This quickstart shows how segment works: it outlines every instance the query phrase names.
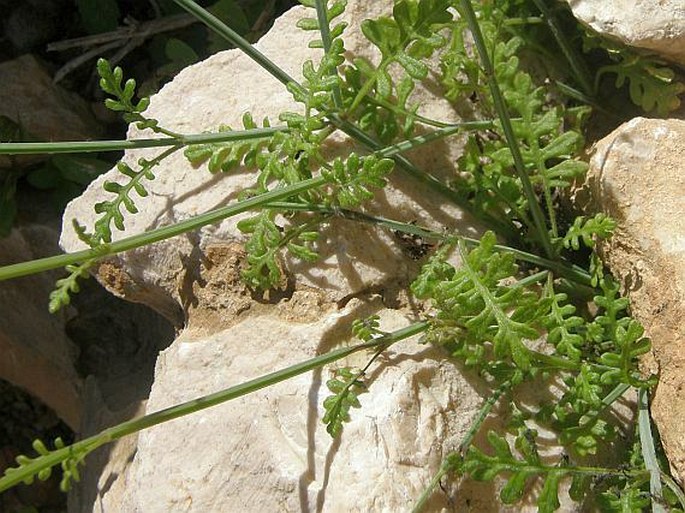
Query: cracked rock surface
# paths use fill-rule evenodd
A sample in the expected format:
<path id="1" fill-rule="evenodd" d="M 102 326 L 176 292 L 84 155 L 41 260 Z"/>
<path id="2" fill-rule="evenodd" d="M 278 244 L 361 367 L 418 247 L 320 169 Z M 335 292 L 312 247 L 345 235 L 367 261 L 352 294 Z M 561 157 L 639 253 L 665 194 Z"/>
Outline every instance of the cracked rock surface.
<path id="1" fill-rule="evenodd" d="M 681 482 L 685 482 L 685 440 L 682 435 L 685 422 L 685 308 L 685 121 L 636 118 L 621 126 L 597 143 L 585 183 L 577 195 L 579 205 L 589 210 L 607 213 L 619 223 L 611 240 L 602 242 L 600 249 L 607 265 L 622 284 L 631 301 L 632 314 L 644 325 L 647 335 L 652 339 L 654 360 L 647 370 L 658 374 L 659 380 L 653 399 L 652 412 L 674 474 Z"/>
<path id="2" fill-rule="evenodd" d="M 181 133 L 198 133 L 215 129 L 224 124 L 240 130 L 243 113 L 250 111 L 256 121 L 268 116 L 275 125 L 280 112 L 301 110 L 283 85 L 238 50 L 219 53 L 186 69 L 152 98 L 146 115 L 158 119 L 163 127 Z M 187 319 L 187 305 L 194 300 L 187 293 L 192 290 L 192 270 L 202 264 L 202 254 L 214 243 L 244 242 L 245 238 L 235 227 L 243 215 L 227 219 L 217 225 L 207 226 L 195 234 L 177 237 L 109 259 L 98 271 L 100 281 L 114 293 L 125 298 L 150 305 L 179 326 Z M 306 286 L 324 290 L 327 300 L 339 301 L 372 287 L 387 287 L 418 270 L 415 263 L 392 236 L 380 229 L 334 218 L 321 232 L 317 248 L 321 257 L 315 266 L 286 258 L 284 264 L 296 281 L 296 286 Z M 230 173 L 212 175 L 203 167 L 195 169 L 179 151 L 155 168 L 156 180 L 144 183 L 150 193 L 140 213 L 126 218 L 126 232 L 114 232 L 114 240 L 173 223 L 235 201 L 242 190 L 254 186 L 255 176 L 252 170 L 237 170 Z M 433 193 L 428 187 L 396 170 L 388 188 L 378 193 L 368 207 L 369 212 L 408 222 L 415 222 L 441 230 L 445 227 L 458 228 L 464 233 L 478 234 L 475 223 L 448 200 Z M 304 11 L 296 8 L 283 15 L 274 26 L 255 46 L 292 76 L 300 80 L 302 63 L 308 59 L 318 60 L 320 50 L 307 49 L 307 41 L 315 36 L 294 26 Z M 374 50 L 358 29 L 362 19 L 377 16 L 390 8 L 383 3 L 349 2 L 345 15 L 350 24 L 345 40 L 348 53 L 378 60 Z M 410 156 L 415 165 L 430 170 L 436 177 L 445 178 L 454 173 L 456 159 L 460 152 L 459 145 L 438 143 L 414 150 Z M 90 227 L 95 219 L 92 205 L 105 198 L 102 188 L 104 181 L 121 181 L 121 174 L 114 169 L 95 180 L 84 194 L 68 206 L 64 216 L 65 226 L 70 226 L 73 217 Z M 437 94 L 430 77 L 413 94 L 411 101 L 419 104 L 421 114 L 450 123 L 460 119 L 452 106 Z M 83 244 L 70 227 L 62 232 L 61 244 L 66 251 L 82 250 Z M 347 138 L 334 134 L 328 147 L 332 155 L 348 150 L 353 146 Z M 151 159 L 161 152 L 153 150 L 127 151 L 124 160 L 134 167 L 140 157 Z M 129 131 L 128 138 L 151 136 L 132 127 Z"/>

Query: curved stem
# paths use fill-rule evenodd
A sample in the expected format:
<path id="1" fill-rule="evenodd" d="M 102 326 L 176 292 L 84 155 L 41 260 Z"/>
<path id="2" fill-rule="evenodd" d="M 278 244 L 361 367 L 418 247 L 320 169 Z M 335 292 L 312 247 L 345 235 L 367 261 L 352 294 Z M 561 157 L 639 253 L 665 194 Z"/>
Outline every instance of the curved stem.
<path id="1" fill-rule="evenodd" d="M 583 90 L 584 94 L 591 97 L 594 95 L 594 89 L 589 71 L 584 61 L 578 54 L 572 46 L 562 30 L 558 20 L 544 0 L 533 0 L 533 1 L 542 14 L 544 19 L 553 35 Z"/>
<path id="2" fill-rule="evenodd" d="M 344 347 L 291 366 L 245 382 L 218 392 L 185 402 L 145 416 L 127 421 L 107 429 L 95 435 L 69 446 L 51 452 L 15 469 L 10 469 L 0 480 L 0 493 L 37 474 L 42 470 L 52 467 L 68 459 L 71 455 L 88 453 L 105 444 L 156 425 L 229 401 L 305 373 L 366 349 L 382 348 L 386 349 L 396 342 L 416 335 L 426 330 L 429 324 L 425 322 L 419 322 L 411 325 L 368 342 L 349 347 Z"/>

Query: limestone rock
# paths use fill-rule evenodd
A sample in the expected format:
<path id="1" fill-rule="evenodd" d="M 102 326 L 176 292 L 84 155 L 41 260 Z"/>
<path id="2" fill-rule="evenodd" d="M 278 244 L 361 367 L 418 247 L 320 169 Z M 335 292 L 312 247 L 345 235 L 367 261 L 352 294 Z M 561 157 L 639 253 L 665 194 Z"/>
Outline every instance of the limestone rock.
<path id="1" fill-rule="evenodd" d="M 100 130 L 85 101 L 52 82 L 52 78 L 45 68 L 36 58 L 28 54 L 16 59 L 0 63 L 0 116 L 5 116 L 21 126 L 23 131 L 37 140 L 50 141 L 62 141 L 92 139 Z M 8 156 L 0 156 L 0 168 L 11 166 L 13 161 L 26 164 L 44 157 L 15 157 L 11 160 Z"/>
<path id="2" fill-rule="evenodd" d="M 579 204 L 592 211 L 607 213 L 619 223 L 615 235 L 601 246 L 608 267 L 621 281 L 631 300 L 632 313 L 645 326 L 647 334 L 652 340 L 657 367 L 650 370 L 659 372 L 659 382 L 653 399 L 652 413 L 658 427 L 665 450 L 675 475 L 685 484 L 685 440 L 682 435 L 682 428 L 685 423 L 685 397 L 682 392 L 685 385 L 685 263 L 685 121 L 636 118 L 625 124 L 597 143 L 586 182 L 578 195 Z"/>
<path id="3" fill-rule="evenodd" d="M 29 392 L 55 411 L 58 416 L 73 429 L 78 429 L 82 413 L 80 398 L 81 381 L 73 367 L 77 349 L 65 334 L 66 315 L 52 315 L 47 311 L 46 298 L 52 289 L 57 275 L 53 272 L 0 283 L 0 305 L 2 309 L 2 320 L 0 327 L 0 377 Z M 57 233 L 52 229 L 36 225 L 13 229 L 9 236 L 0 240 L 0 265 L 26 261 L 56 253 Z"/>
<path id="4" fill-rule="evenodd" d="M 242 114 L 249 111 L 257 121 L 267 116 L 276 124 L 279 112 L 302 110 L 282 85 L 237 49 L 220 53 L 186 69 L 152 98 L 148 114 L 170 129 L 184 134 L 217 129 L 222 123 L 240 129 Z M 207 246 L 217 243 L 242 243 L 246 238 L 236 229 L 237 217 L 203 229 L 198 233 L 132 251 L 112 259 L 99 272 L 100 280 L 118 295 L 153 306 L 177 324 L 181 324 L 191 298 L 187 270 L 200 266 Z M 393 237 L 383 230 L 335 219 L 322 230 L 318 244 L 321 260 L 313 265 L 289 259 L 284 265 L 298 278 L 296 285 L 325 289 L 328 299 L 337 301 L 369 288 L 388 285 L 416 268 Z M 179 151 L 155 169 L 156 180 L 146 183 L 151 195 L 140 201 L 140 214 L 126 216 L 126 232 L 114 233 L 117 239 L 179 221 L 236 200 L 241 190 L 254 185 L 254 172 L 239 170 L 226 174 L 211 175 L 205 168 L 194 169 Z M 447 201 L 395 170 L 390 187 L 377 195 L 369 210 L 395 219 L 430 224 L 436 228 L 459 226 L 464 233 L 475 233 L 473 222 Z M 273 29 L 257 43 L 256 47 L 294 77 L 301 77 L 301 64 L 308 59 L 318 60 L 320 50 L 307 49 L 307 43 L 314 35 L 296 28 L 295 23 L 304 16 L 303 8 L 294 8 L 277 20 Z M 349 23 L 345 38 L 348 54 L 377 60 L 373 46 L 360 34 L 359 25 L 363 19 L 376 16 L 390 7 L 386 2 L 348 2 L 346 16 Z M 103 181 L 121 179 L 117 171 L 113 170 L 94 181 L 82 196 L 70 204 L 64 216 L 65 226 L 71 226 L 71 219 L 75 218 L 90 227 L 96 218 L 92 205 L 111 195 L 102 191 Z M 441 177 L 449 177 L 459 152 L 458 145 L 438 142 L 412 154 L 414 162 Z M 459 118 L 448 102 L 434 93 L 428 78 L 425 87 L 418 87 L 411 100 L 421 105 L 420 113 L 449 123 Z M 69 252 L 83 247 L 70 228 L 62 233 L 61 245 Z M 152 158 L 159 150 L 127 152 L 124 160 L 133 165 L 141 157 Z M 330 152 L 338 153 L 351 147 L 351 143 L 336 134 L 331 141 Z M 131 127 L 129 138 L 150 136 Z"/>
<path id="5" fill-rule="evenodd" d="M 417 345 L 416 337 L 396 344 L 369 371 L 368 392 L 360 395 L 361 409 L 353 409 L 341 439 L 333 442 L 322 423 L 322 399 L 329 394 L 325 385 L 329 371 L 308 373 L 219 406 L 140 432 L 135 461 L 128 474 L 126 495 L 117 498 L 133 512 L 199 511 L 206 512 L 233 511 L 408 511 L 436 470 L 447 450 L 462 437 L 482 401 L 471 384 L 436 348 Z M 381 328 L 393 331 L 411 322 L 399 311 L 383 309 L 379 301 L 366 303 L 353 299 L 344 310 L 322 308 L 316 321 L 298 322 L 284 319 L 283 311 L 254 315 L 228 330 L 195 339 L 190 331 L 180 336 L 160 357 L 146 412 L 150 413 L 213 392 L 312 357 L 348 340 L 351 320 L 376 312 L 381 316 Z M 440 511 L 449 506 L 447 496 L 437 492 L 428 511 Z M 369 359 L 370 354 L 356 354 L 346 363 L 360 367 Z"/>
<path id="6" fill-rule="evenodd" d="M 652 51 L 685 66 L 685 6 L 681 0 L 665 0 L 657 2 L 650 0 L 566 0 L 576 17 L 581 21 L 603 35 L 616 39 L 625 44 Z"/>

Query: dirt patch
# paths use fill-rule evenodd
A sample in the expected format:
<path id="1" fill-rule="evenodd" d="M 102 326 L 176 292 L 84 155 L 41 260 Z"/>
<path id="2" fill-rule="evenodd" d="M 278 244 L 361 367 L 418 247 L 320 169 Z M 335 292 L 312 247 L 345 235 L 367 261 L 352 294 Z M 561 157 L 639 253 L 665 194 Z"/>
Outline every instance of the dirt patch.
<path id="1" fill-rule="evenodd" d="M 229 244 L 213 245 L 206 248 L 197 273 L 192 278 L 190 285 L 186 287 L 187 292 L 183 298 L 187 319 L 187 329 L 194 331 L 199 335 L 207 334 L 228 328 L 235 324 L 242 314 L 250 310 L 253 304 L 250 291 L 241 280 L 241 273 L 246 265 L 246 252 L 240 243 L 230 243 Z"/>

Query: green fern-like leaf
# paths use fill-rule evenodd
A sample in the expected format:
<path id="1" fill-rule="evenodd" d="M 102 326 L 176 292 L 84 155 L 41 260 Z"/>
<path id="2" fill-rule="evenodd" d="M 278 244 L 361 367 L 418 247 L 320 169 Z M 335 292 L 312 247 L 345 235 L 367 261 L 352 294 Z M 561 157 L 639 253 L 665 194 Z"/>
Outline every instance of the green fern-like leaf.
<path id="1" fill-rule="evenodd" d="M 277 258 L 277 254 L 282 238 L 282 230 L 274 223 L 275 211 L 264 210 L 252 218 L 241 220 L 238 224 L 239 231 L 252 235 L 245 246 L 249 268 L 243 272 L 242 276 L 246 283 L 251 287 L 264 290 L 281 285 L 281 270 Z"/>
<path id="2" fill-rule="evenodd" d="M 626 489 L 618 491 L 606 491 L 601 494 L 598 501 L 601 508 L 608 513 L 641 513 L 649 510 L 650 500 L 648 493 L 632 487 L 627 487 Z"/>
<path id="3" fill-rule="evenodd" d="M 325 3 L 326 17 L 327 21 L 330 27 L 330 38 L 334 40 L 342 35 L 347 24 L 343 22 L 330 26 L 334 20 L 344 13 L 347 2 L 346 0 L 336 0 L 331 3 L 327 0 L 319 0 Z M 298 20 L 297 27 L 307 31 L 320 30 L 319 21 L 317 18 L 312 18 L 308 17 Z M 323 48 L 323 42 L 319 39 L 309 42 L 309 48 Z M 305 7 L 316 8 L 316 0 L 305 0 L 301 2 Z"/>
<path id="4" fill-rule="evenodd" d="M 462 465 L 463 471 L 475 480 L 484 481 L 490 481 L 500 474 L 508 474 L 507 482 L 500 493 L 500 498 L 504 504 L 515 504 L 524 496 L 528 483 L 537 476 L 544 477 L 543 491 L 538 498 L 538 505 L 539 511 L 552 512 L 559 508 L 558 489 L 560 479 L 570 471 L 562 467 L 551 467 L 542 465 L 537 454 L 537 450 L 533 449 L 534 443 L 529 433 L 521 433 L 517 439 L 517 446 L 524 448 L 522 452 L 523 460 L 514 456 L 506 439 L 490 430 L 487 434 L 487 440 L 494 453 L 493 457 L 472 446 L 470 447 Z"/>
<path id="5" fill-rule="evenodd" d="M 136 83 L 134 79 L 129 79 L 123 82 L 123 71 L 119 66 L 112 69 L 109 63 L 106 59 L 100 58 L 97 62 L 96 68 L 100 77 L 100 87 L 105 92 L 115 97 L 105 99 L 105 106 L 111 110 L 121 113 L 124 120 L 129 123 L 136 123 L 139 129 L 149 128 L 156 132 L 166 133 L 164 129 L 160 128 L 157 120 L 142 115 L 148 108 L 150 101 L 148 97 L 141 98 L 138 102 L 134 102 Z"/>
<path id="6" fill-rule="evenodd" d="M 598 213 L 593 217 L 588 219 L 582 216 L 577 217 L 562 240 L 564 247 L 579 250 L 581 240 L 586 247 L 590 248 L 594 247 L 595 242 L 595 238 L 605 239 L 610 237 L 617 226 L 615 221 L 603 213 Z"/>
<path id="7" fill-rule="evenodd" d="M 157 165 L 165 157 L 170 153 L 169 149 L 160 156 L 152 160 L 141 159 L 137 162 L 141 169 L 135 170 L 122 161 L 117 164 L 118 171 L 129 179 L 124 185 L 106 180 L 102 188 L 116 196 L 113 200 L 96 203 L 94 207 L 95 212 L 103 215 L 95 223 L 95 235 L 98 241 L 109 243 L 112 239 L 112 224 L 119 230 L 125 230 L 124 218 L 122 207 L 132 215 L 138 212 L 135 202 L 130 194 L 133 190 L 141 197 L 145 197 L 149 194 L 141 181 L 145 180 L 154 180 L 155 176 L 152 172 L 152 168 Z"/>
<path id="8" fill-rule="evenodd" d="M 55 449 L 50 451 L 40 439 L 33 440 L 32 447 L 38 456 L 32 458 L 22 455 L 16 456 L 17 467 L 8 467 L 4 473 L 5 477 L 21 476 L 24 484 L 31 485 L 37 477 L 40 481 L 45 481 L 52 477 L 53 465 L 62 464 L 62 478 L 60 484 L 60 490 L 66 493 L 70 489 L 72 482 L 80 480 L 79 466 L 83 465 L 86 456 L 97 447 L 85 448 L 75 451 L 67 452 L 61 451 L 66 446 L 59 436 L 54 442 Z M 57 452 L 61 453 L 61 458 L 55 461 L 54 457 Z"/>
<path id="9" fill-rule="evenodd" d="M 607 352 L 601 355 L 599 362 L 611 368 L 602 373 L 601 380 L 604 384 L 626 383 L 638 387 L 651 386 L 656 382 L 652 379 L 644 381 L 635 377 L 636 365 L 636 358 L 649 352 L 651 348 L 651 341 L 643 336 L 644 329 L 639 322 L 631 318 L 625 327 L 618 325 L 615 335 L 615 341 L 617 352 Z"/>
<path id="10" fill-rule="evenodd" d="M 623 51 L 611 53 L 619 59 L 619 63 L 602 67 L 598 74 L 598 79 L 604 74 L 613 72 L 616 76 L 615 84 L 618 89 L 628 82 L 631 101 L 646 112 L 656 111 L 657 114 L 662 116 L 679 108 L 681 103 L 680 97 L 685 91 L 685 83 L 674 81 L 675 73 L 672 69 L 660 64 L 653 59 L 635 54 L 630 55 Z"/>
<path id="11" fill-rule="evenodd" d="M 550 275 L 545 290 L 547 296 L 550 300 L 550 313 L 542 319 L 542 325 L 548 330 L 547 341 L 555 346 L 557 353 L 564 355 L 573 361 L 579 361 L 582 353 L 581 348 L 585 341 L 583 336 L 578 333 L 578 330 L 585 325 L 585 320 L 581 317 L 574 315 L 576 309 L 573 305 L 567 302 L 568 296 L 562 293 L 555 293 L 553 283 Z"/>
<path id="12" fill-rule="evenodd" d="M 335 193 L 336 202 L 343 207 L 351 207 L 356 206 L 369 199 L 373 198 L 372 188 L 384 188 L 387 182 L 385 178 L 393 170 L 394 162 L 389 159 L 379 159 L 375 156 L 359 157 L 356 153 L 351 153 L 346 160 L 337 157 L 332 163 L 330 170 L 325 169 L 321 172 L 327 180 L 337 186 Z"/>
<path id="13" fill-rule="evenodd" d="M 414 82 L 426 78 L 429 69 L 424 60 L 446 44 L 446 40 L 440 29 L 453 18 L 448 10 L 449 2 L 442 0 L 401 0 L 394 3 L 393 16 L 366 20 L 361 25 L 362 32 L 368 40 L 381 51 L 381 62 L 376 66 L 366 59 L 356 58 L 345 72 L 346 80 L 343 89 L 344 103 L 349 112 L 358 117 L 360 125 L 365 129 L 372 130 L 383 143 L 389 143 L 400 133 L 409 138 L 414 125 L 415 112 L 418 106 L 409 104 L 409 99 L 414 86 Z M 399 65 L 406 74 L 397 81 L 392 79 L 388 69 L 394 64 Z"/>
<path id="14" fill-rule="evenodd" d="M 377 20 L 367 20 L 362 23 L 362 32 L 381 52 L 383 61 L 377 72 L 377 89 L 381 97 L 389 97 L 393 83 L 386 69 L 392 62 L 397 62 L 413 79 L 422 80 L 427 74 L 428 68 L 420 59 L 430 56 L 435 50 L 446 43 L 445 39 L 436 29 L 441 25 L 450 21 L 453 16 L 448 12 L 449 2 L 442 0 L 401 0 L 394 5 L 392 18 L 383 17 Z"/>
<path id="15" fill-rule="evenodd" d="M 66 270 L 70 273 L 67 277 L 57 280 L 55 288 L 49 295 L 49 303 L 48 308 L 51 313 L 55 313 L 64 307 L 70 304 L 71 300 L 71 294 L 80 292 L 80 287 L 78 281 L 80 279 L 84 279 L 88 277 L 90 268 L 94 265 L 95 260 L 89 260 L 79 265 L 67 265 Z"/>
<path id="16" fill-rule="evenodd" d="M 195 167 L 207 161 L 210 173 L 229 172 L 241 165 L 251 168 L 257 165 L 256 159 L 258 154 L 266 149 L 270 143 L 271 139 L 251 139 L 217 143 L 190 145 L 184 151 L 184 155 Z M 249 113 L 244 113 L 242 122 L 245 129 L 255 129 L 257 125 Z M 219 128 L 219 132 L 232 131 L 231 127 L 223 125 Z M 265 128 L 271 126 L 267 118 L 262 122 Z"/>
<path id="17" fill-rule="evenodd" d="M 548 308 L 548 301 L 522 287 L 502 285 L 502 281 L 514 277 L 518 270 L 512 254 L 495 251 L 496 240 L 493 232 L 488 232 L 482 238 L 479 245 L 469 252 L 461 239 L 457 244 L 463 265 L 456 270 L 443 261 L 446 256 L 446 251 L 439 251 L 424 268 L 412 286 L 412 290 L 420 297 L 431 299 L 439 314 L 432 323 L 428 336 L 435 340 L 453 337 L 459 332 L 455 355 L 466 355 L 470 358 L 484 356 L 484 344 L 491 345 L 493 359 L 507 363 L 511 370 L 517 368 L 526 371 L 531 366 L 530 353 L 523 341 L 536 339 L 541 335 L 537 328 Z M 480 365 L 488 364 L 481 358 Z"/>
<path id="18" fill-rule="evenodd" d="M 349 412 L 352 407 L 358 408 L 361 406 L 357 396 L 367 388 L 360 379 L 364 373 L 360 371 L 355 371 L 348 367 L 336 369 L 334 377 L 327 382 L 327 387 L 333 394 L 324 400 L 323 405 L 325 409 L 325 413 L 322 420 L 326 427 L 327 432 L 333 437 L 337 437 L 341 433 L 344 423 L 350 420 L 350 416 Z"/>
<path id="19" fill-rule="evenodd" d="M 352 333 L 358 338 L 366 342 L 377 336 L 383 335 L 385 333 L 378 329 L 380 317 L 379 315 L 373 315 L 364 319 L 354 319 L 352 326 Z"/>

